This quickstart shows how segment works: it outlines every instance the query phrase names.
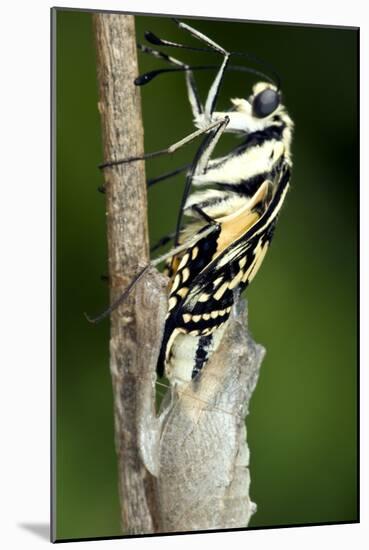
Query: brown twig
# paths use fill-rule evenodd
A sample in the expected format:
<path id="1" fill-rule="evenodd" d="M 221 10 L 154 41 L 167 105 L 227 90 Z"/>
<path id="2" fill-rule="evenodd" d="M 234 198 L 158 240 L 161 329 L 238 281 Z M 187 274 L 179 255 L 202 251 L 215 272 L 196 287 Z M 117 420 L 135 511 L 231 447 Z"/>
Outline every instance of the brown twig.
<path id="1" fill-rule="evenodd" d="M 143 387 L 147 382 L 147 369 L 151 367 L 143 348 L 150 354 L 162 335 L 156 333 L 163 325 L 163 320 L 152 315 L 165 295 L 160 282 L 154 289 L 155 273 L 150 271 L 151 287 L 138 284 L 127 299 L 111 314 L 110 366 L 113 382 L 115 409 L 115 426 L 120 496 L 123 528 L 126 533 L 151 533 L 155 528 L 155 511 L 153 479 L 142 463 L 138 449 L 138 404 L 143 392 Z M 100 94 L 99 108 L 101 119 L 105 160 L 141 155 L 143 151 L 143 133 L 139 90 L 132 83 L 137 74 L 137 62 L 134 20 L 132 16 L 109 14 L 94 14 L 94 19 L 97 53 L 98 78 Z M 146 186 L 144 161 L 104 169 L 106 195 L 108 252 L 111 304 L 119 297 L 142 266 L 149 261 L 148 243 Z M 163 316 L 166 307 L 163 302 Z"/>

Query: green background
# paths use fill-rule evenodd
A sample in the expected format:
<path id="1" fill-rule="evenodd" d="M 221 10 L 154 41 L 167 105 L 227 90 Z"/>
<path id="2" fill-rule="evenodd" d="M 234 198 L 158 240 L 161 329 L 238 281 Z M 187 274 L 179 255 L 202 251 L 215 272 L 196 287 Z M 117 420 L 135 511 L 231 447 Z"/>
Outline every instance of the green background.
<path id="1" fill-rule="evenodd" d="M 250 527 L 304 524 L 357 520 L 357 366 L 356 362 L 357 314 L 357 206 L 358 202 L 357 125 L 357 30 L 331 28 L 197 20 L 192 24 L 228 49 L 248 51 L 268 60 L 281 72 L 284 101 L 296 125 L 293 146 L 294 163 L 292 185 L 278 225 L 273 245 L 259 274 L 248 290 L 250 328 L 254 338 L 268 349 L 252 401 L 247 422 L 251 459 L 251 498 L 259 505 Z M 103 182 L 97 166 L 102 159 L 93 31 L 90 12 L 58 11 L 56 40 L 57 56 L 56 89 L 57 133 L 57 406 L 56 533 L 58 539 L 120 535 L 111 387 L 108 360 L 109 322 L 91 327 L 82 312 L 98 313 L 108 304 L 107 286 L 98 279 L 106 270 L 105 198 L 95 190 Z M 146 151 L 158 150 L 193 131 L 192 118 L 186 97 L 183 74 L 160 76 L 142 90 Z M 152 242 L 174 228 L 183 181 L 181 176 L 158 185 L 149 191 L 149 217 Z M 144 29 L 170 39 L 198 44 L 164 17 L 136 17 L 137 38 L 142 41 Z M 247 97 L 255 80 L 250 74 L 231 73 L 227 76 L 217 108 L 228 108 L 230 97 Z M 149 178 L 191 161 L 196 145 L 181 150 L 172 158 L 156 159 L 146 163 Z M 217 55 L 175 51 L 173 55 L 198 64 L 218 61 Z M 141 72 L 167 65 L 142 53 L 139 59 Z M 203 94 L 209 84 L 211 75 L 200 74 L 199 81 Z M 226 136 L 216 153 L 236 142 L 234 137 Z"/>

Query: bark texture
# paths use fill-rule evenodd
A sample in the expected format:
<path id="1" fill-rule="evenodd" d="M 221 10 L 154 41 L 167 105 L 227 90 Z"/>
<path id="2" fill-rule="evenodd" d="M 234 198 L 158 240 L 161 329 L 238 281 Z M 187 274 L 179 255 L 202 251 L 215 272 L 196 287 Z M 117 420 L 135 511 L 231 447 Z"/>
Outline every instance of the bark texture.
<path id="1" fill-rule="evenodd" d="M 155 372 L 167 307 L 166 279 L 152 267 L 120 307 L 111 314 L 110 367 L 113 381 L 116 443 L 123 531 L 128 534 L 219 529 L 246 527 L 254 508 L 249 497 L 249 457 L 244 419 L 257 378 L 264 351 L 262 347 L 254 343 L 247 333 L 247 316 L 245 306 L 236 307 L 221 345 L 199 377 L 180 393 L 169 387 L 158 416 L 155 411 Z M 109 14 L 94 14 L 100 96 L 99 108 L 101 115 L 105 161 L 141 155 L 143 151 L 143 136 L 139 90 L 132 84 L 137 72 L 136 45 L 133 16 Z M 105 169 L 109 266 L 112 303 L 120 295 L 142 266 L 149 262 L 148 246 L 146 188 L 144 163 L 140 161 Z"/>
<path id="2" fill-rule="evenodd" d="M 133 533 L 152 532 L 155 528 L 153 479 L 141 462 L 138 449 L 137 416 L 139 408 L 138 398 L 142 395 L 144 385 L 147 381 L 146 372 L 150 365 L 149 361 L 151 349 L 162 336 L 156 333 L 156 319 L 151 319 L 151 315 L 142 315 L 143 311 L 156 312 L 160 307 L 160 298 L 154 288 L 155 275 L 148 273 L 147 284 L 138 284 L 124 303 L 111 314 L 110 365 L 114 393 L 116 446 L 118 458 L 119 489 L 122 514 L 122 526 L 125 532 Z M 143 135 L 139 89 L 132 84 L 137 74 L 137 61 L 134 18 L 130 16 L 111 14 L 94 14 L 94 19 L 97 53 L 98 80 L 100 94 L 99 109 L 101 116 L 102 132 L 105 161 L 143 154 Z M 144 161 L 104 169 L 106 195 L 108 252 L 111 303 L 117 299 L 137 273 L 139 267 L 149 262 L 148 244 L 146 187 Z M 160 295 L 164 295 L 159 283 L 157 287 Z M 163 303 L 163 316 L 166 307 Z"/>

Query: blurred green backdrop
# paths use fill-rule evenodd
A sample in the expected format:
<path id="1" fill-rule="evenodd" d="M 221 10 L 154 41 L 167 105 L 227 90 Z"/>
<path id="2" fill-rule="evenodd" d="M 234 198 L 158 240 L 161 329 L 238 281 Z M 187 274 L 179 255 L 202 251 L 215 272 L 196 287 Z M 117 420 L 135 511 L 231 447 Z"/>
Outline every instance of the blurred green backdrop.
<path id="1" fill-rule="evenodd" d="M 268 60 L 281 72 L 284 100 L 295 123 L 293 184 L 281 216 L 272 247 L 259 274 L 248 290 L 250 328 L 256 341 L 266 345 L 267 353 L 247 421 L 251 460 L 251 497 L 259 505 L 250 527 L 349 521 L 357 520 L 357 384 L 356 342 L 357 328 L 357 209 L 358 201 L 357 82 L 358 30 L 352 29 L 197 20 L 192 23 L 228 49 L 249 51 Z M 87 323 L 82 313 L 103 311 L 108 302 L 107 287 L 98 279 L 106 271 L 105 198 L 95 190 L 103 182 L 97 166 L 102 159 L 92 20 L 90 12 L 57 11 L 57 58 L 57 398 L 57 469 L 56 522 L 58 539 L 120 535 L 111 387 L 108 360 L 109 323 L 94 326 Z M 193 128 L 182 74 L 161 76 L 142 89 L 146 151 L 155 151 L 189 133 Z M 184 179 L 179 177 L 160 184 L 149 191 L 149 217 L 152 242 L 173 229 Z M 148 29 L 166 38 L 192 42 L 168 18 L 136 16 L 137 40 L 143 40 L 143 32 Z M 247 97 L 254 80 L 251 75 L 229 73 L 217 107 L 229 108 L 229 97 Z M 196 144 L 167 159 L 159 159 L 146 163 L 149 178 L 191 161 Z M 199 64 L 209 61 L 208 54 L 175 51 L 174 55 Z M 140 54 L 140 72 L 164 66 L 158 61 Z M 200 89 L 205 92 L 212 75 L 199 74 Z M 236 139 L 227 135 L 216 153 L 226 150 Z"/>

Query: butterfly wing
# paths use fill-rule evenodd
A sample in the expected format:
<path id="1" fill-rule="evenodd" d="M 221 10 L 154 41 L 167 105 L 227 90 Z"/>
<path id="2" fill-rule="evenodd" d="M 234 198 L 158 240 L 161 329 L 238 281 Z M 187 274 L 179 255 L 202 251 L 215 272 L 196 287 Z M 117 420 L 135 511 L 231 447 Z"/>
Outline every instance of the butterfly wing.
<path id="1" fill-rule="evenodd" d="M 273 197 L 257 221 L 247 228 L 236 238 L 232 239 L 232 235 L 224 240 L 224 230 L 231 231 L 231 226 L 239 231 L 239 219 L 235 216 L 231 224 L 220 223 L 218 228 L 210 236 L 200 240 L 187 250 L 180 263 L 173 283 L 169 299 L 169 308 L 158 365 L 158 374 L 162 375 L 165 363 L 168 358 L 174 335 L 180 333 L 202 336 L 209 335 L 228 320 L 236 296 L 245 289 L 255 276 L 264 258 L 272 239 L 278 215 L 289 187 L 289 170 L 285 170 Z M 218 243 L 231 242 L 222 248 Z"/>

